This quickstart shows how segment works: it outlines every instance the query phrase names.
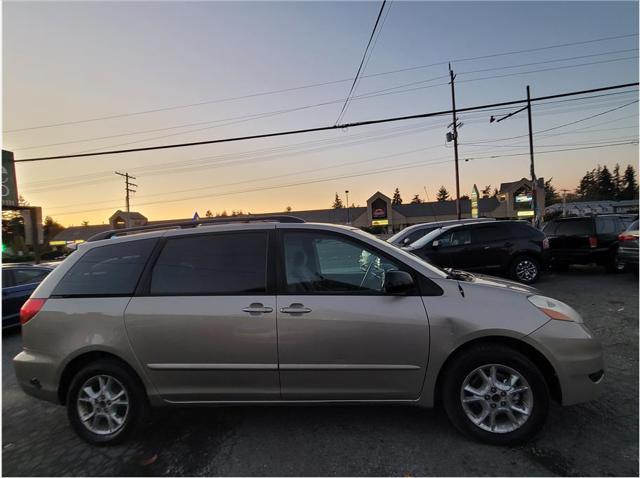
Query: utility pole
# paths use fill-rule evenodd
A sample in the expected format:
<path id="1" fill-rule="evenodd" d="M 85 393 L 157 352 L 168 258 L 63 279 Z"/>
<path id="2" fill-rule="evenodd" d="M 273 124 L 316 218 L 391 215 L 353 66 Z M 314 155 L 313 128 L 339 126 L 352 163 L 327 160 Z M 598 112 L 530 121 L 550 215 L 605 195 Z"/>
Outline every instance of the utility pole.
<path id="1" fill-rule="evenodd" d="M 530 173 L 533 185 L 532 203 L 534 215 L 533 222 L 535 225 L 538 218 L 537 195 L 537 180 L 535 172 L 534 161 L 533 133 L 532 122 L 532 114 L 531 105 L 530 88 L 528 84 L 526 88 L 527 94 L 527 105 L 529 137 L 530 161 Z"/>
<path id="2" fill-rule="evenodd" d="M 130 179 L 137 179 L 127 173 L 122 173 L 117 171 L 114 173 L 125 178 L 126 203 L 126 212 L 129 213 L 130 211 L 130 193 L 134 193 L 137 191 L 134 189 L 131 188 L 133 187 L 137 189 L 138 185 L 131 182 L 130 183 Z"/>
<path id="3" fill-rule="evenodd" d="M 451 68 L 449 63 L 449 68 L 452 102 L 452 114 L 453 120 L 451 125 L 453 130 L 452 137 L 454 144 L 455 171 L 456 187 L 456 204 L 457 218 L 461 220 L 460 196 L 459 177 L 458 154 L 458 137 L 457 130 L 458 126 L 457 119 L 455 97 L 455 90 L 454 81 L 456 76 Z M 450 134 L 447 135 L 447 140 L 450 141 Z"/>
<path id="4" fill-rule="evenodd" d="M 528 132 L 529 140 L 530 162 L 530 174 L 532 182 L 532 207 L 534 214 L 533 219 L 534 225 L 538 217 L 537 196 L 537 180 L 535 172 L 534 161 L 533 133 L 530 88 L 528 84 L 526 88 L 527 96 L 527 105 L 498 119 L 492 115 L 490 118 L 490 123 L 496 122 L 497 123 L 517 114 L 527 109 L 528 119 Z"/>
<path id="5" fill-rule="evenodd" d="M 349 196 L 349 190 L 345 190 L 347 206 L 347 225 L 349 225 L 351 224 L 350 217 L 350 213 Z"/>
<path id="6" fill-rule="evenodd" d="M 566 193 L 570 190 L 566 189 L 562 189 L 561 192 L 563 193 L 562 200 L 563 207 L 562 212 L 562 217 L 566 217 Z"/>

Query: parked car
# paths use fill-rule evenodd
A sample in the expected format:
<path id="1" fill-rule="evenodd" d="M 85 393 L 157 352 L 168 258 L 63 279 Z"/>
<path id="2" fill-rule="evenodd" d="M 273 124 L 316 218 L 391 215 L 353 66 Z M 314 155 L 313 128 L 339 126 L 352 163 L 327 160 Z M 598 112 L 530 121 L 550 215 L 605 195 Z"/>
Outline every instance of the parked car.
<path id="1" fill-rule="evenodd" d="M 21 310 L 24 350 L 13 359 L 18 382 L 28 395 L 66 405 L 71 425 L 80 436 L 92 444 L 112 444 L 123 440 L 142 420 L 149 406 L 382 402 L 430 407 L 440 400 L 454 425 L 475 438 L 494 444 L 515 444 L 529 439 L 543 426 L 551 398 L 565 405 L 591 400 L 600 393 L 604 373 L 601 347 L 574 309 L 529 287 L 498 279 L 480 278 L 454 271 L 447 272 L 355 228 L 305 222 L 288 216 L 249 221 L 245 219 L 180 223 L 160 229 L 113 230 L 83 244 L 44 280 Z"/>
<path id="2" fill-rule="evenodd" d="M 625 268 L 634 270 L 637 274 L 638 270 L 639 242 L 639 221 L 637 219 L 629 225 L 627 229 L 618 236 L 619 245 L 618 254 L 619 261 Z"/>
<path id="3" fill-rule="evenodd" d="M 53 267 L 35 266 L 24 264 L 4 264 L 2 268 L 2 328 L 4 329 L 19 326 L 19 317 L 20 309 L 38 285 L 51 271 Z"/>
<path id="4" fill-rule="evenodd" d="M 387 239 L 387 242 L 402 247 L 410 245 L 425 235 L 434 230 L 445 226 L 490 221 L 495 221 L 495 218 L 476 218 L 474 219 L 466 219 L 439 221 L 413 225 L 403 229 Z"/>
<path id="5" fill-rule="evenodd" d="M 625 266 L 620 262 L 618 251 L 619 244 L 618 237 L 620 233 L 626 229 L 625 220 L 618 215 L 599 215 L 594 216 L 563 218 L 555 219 L 547 223 L 543 230 L 549 240 L 551 255 L 552 265 L 559 270 L 566 270 L 570 264 L 595 264 L 603 266 L 610 272 L 620 272 Z"/>
<path id="6" fill-rule="evenodd" d="M 493 221 L 450 226 L 436 229 L 404 249 L 440 267 L 460 269 L 467 271 L 485 271 L 509 276 L 523 283 L 534 283 L 548 262 L 548 243 L 544 234 L 524 221 Z"/>

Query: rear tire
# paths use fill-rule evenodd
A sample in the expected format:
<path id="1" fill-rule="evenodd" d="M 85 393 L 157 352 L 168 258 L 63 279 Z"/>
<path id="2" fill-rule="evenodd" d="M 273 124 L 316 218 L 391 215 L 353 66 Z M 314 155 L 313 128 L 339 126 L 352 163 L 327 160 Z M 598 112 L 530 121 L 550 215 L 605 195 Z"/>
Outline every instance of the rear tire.
<path id="1" fill-rule="evenodd" d="M 140 425 L 147 416 L 149 407 L 144 388 L 137 376 L 127 367 L 115 360 L 103 359 L 86 365 L 75 375 L 70 385 L 66 401 L 68 418 L 75 432 L 83 439 L 93 445 L 114 445 L 123 441 Z"/>
<path id="2" fill-rule="evenodd" d="M 512 262 L 510 268 L 510 276 L 517 281 L 527 284 L 531 284 L 537 281 L 540 275 L 540 262 L 534 257 L 527 255 L 522 255 L 516 257 Z"/>
<path id="3" fill-rule="evenodd" d="M 622 272 L 624 269 L 624 264 L 620 263 L 619 259 L 618 250 L 612 252 L 609 257 L 605 265 L 606 271 L 613 274 Z"/>
<path id="4" fill-rule="evenodd" d="M 455 358 L 445 371 L 442 393 L 443 404 L 449 418 L 457 429 L 479 441 L 495 445 L 514 445 L 521 444 L 533 438 L 540 430 L 544 424 L 549 409 L 549 392 L 545 379 L 539 370 L 526 356 L 514 349 L 500 344 L 485 344 L 468 349 Z M 495 381 L 490 375 L 495 369 Z M 485 379 L 480 371 L 484 371 Z"/>

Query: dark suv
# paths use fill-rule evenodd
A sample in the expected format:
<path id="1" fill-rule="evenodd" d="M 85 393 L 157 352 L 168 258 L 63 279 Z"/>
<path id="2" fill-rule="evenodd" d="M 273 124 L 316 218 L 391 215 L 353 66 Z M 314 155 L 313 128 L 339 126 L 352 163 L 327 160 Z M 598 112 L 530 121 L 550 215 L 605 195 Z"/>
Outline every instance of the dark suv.
<path id="1" fill-rule="evenodd" d="M 549 240 L 552 265 L 559 270 L 565 269 L 571 264 L 589 264 L 593 263 L 604 266 L 610 272 L 619 272 L 624 266 L 618 259 L 618 235 L 625 230 L 628 218 L 617 215 L 599 215 L 584 217 L 561 218 L 549 221 L 543 230 Z"/>
<path id="2" fill-rule="evenodd" d="M 468 270 L 483 270 L 508 275 L 522 283 L 532 283 L 537 280 L 548 259 L 548 243 L 543 233 L 523 221 L 496 221 L 459 225 L 441 228 L 433 231 L 404 249 L 441 267 Z"/>

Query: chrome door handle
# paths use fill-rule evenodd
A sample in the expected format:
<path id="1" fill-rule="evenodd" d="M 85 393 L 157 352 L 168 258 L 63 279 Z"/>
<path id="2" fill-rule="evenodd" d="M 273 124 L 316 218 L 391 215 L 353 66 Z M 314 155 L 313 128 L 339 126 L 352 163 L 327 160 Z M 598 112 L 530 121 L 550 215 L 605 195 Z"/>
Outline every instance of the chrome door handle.
<path id="1" fill-rule="evenodd" d="M 245 312 L 252 314 L 250 315 L 257 315 L 263 313 L 269 313 L 273 311 L 273 308 L 269 307 L 265 307 L 262 303 L 253 303 L 248 307 L 246 307 L 241 310 Z"/>
<path id="2" fill-rule="evenodd" d="M 280 308 L 280 312 L 282 313 L 295 314 L 299 314 L 308 313 L 312 311 L 312 309 L 303 306 L 303 304 L 295 303 L 293 304 L 292 304 L 288 307 L 284 307 Z"/>

